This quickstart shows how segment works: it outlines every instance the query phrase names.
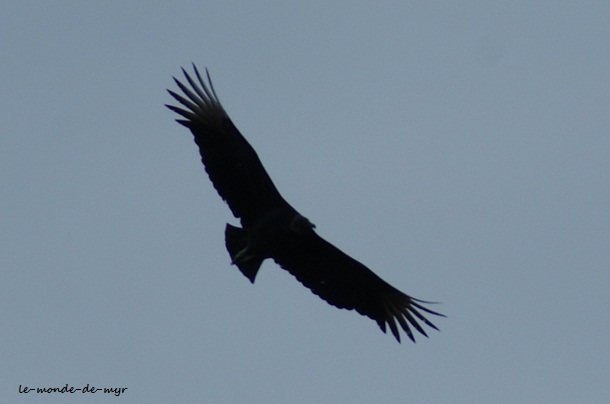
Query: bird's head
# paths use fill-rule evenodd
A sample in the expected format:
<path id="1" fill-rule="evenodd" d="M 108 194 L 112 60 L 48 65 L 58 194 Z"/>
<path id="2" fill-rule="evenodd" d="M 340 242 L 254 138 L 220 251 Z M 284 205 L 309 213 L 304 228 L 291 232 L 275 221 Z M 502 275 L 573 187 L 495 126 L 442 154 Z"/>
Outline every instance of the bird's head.
<path id="1" fill-rule="evenodd" d="M 291 221 L 290 226 L 290 230 L 295 233 L 299 234 L 316 227 L 315 224 L 311 223 L 307 218 L 299 214 L 296 214 Z"/>

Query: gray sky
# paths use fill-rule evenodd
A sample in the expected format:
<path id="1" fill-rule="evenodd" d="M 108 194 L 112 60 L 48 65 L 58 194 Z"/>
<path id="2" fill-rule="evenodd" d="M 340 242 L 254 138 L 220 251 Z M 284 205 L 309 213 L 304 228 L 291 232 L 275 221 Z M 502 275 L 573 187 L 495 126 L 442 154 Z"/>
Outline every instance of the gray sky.
<path id="1" fill-rule="evenodd" d="M 349 2 L 114 2 L 4 2 L 0 20 L 1 77 L 0 230 L 0 397 L 6 402 L 67 402 L 63 395 L 18 394 L 18 386 L 128 387 L 120 402 L 471 403 L 598 403 L 610 400 L 609 298 L 610 226 L 610 3 L 604 2 Z M 192 62 L 209 67 L 217 92 L 230 116 L 254 147 L 285 198 L 316 224 L 320 234 L 400 289 L 414 297 L 444 302 L 434 307 L 449 316 L 435 322 L 442 329 L 415 343 L 397 343 L 367 318 L 328 306 L 273 263 L 266 262 L 254 286 L 230 264 L 223 240 L 224 224 L 236 222 L 207 179 L 191 136 L 162 105 L 171 101 L 165 89 L 175 87 L 170 77 Z M 117 400 L 96 392 L 90 402 Z"/>

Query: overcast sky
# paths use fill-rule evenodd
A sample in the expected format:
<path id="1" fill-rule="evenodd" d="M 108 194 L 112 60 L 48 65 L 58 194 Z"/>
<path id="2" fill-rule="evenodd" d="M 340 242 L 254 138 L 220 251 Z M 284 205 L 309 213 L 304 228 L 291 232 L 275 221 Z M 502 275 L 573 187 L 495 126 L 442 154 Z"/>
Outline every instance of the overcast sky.
<path id="1" fill-rule="evenodd" d="M 540 2 L 270 2 L 225 1 L 124 2 L 4 1 L 0 18 L 0 229 L 0 402 L 77 402 L 83 397 L 18 392 L 19 387 L 128 387 L 119 398 L 89 393 L 88 402 L 333 403 L 598 403 L 610 401 L 610 270 L 610 2 Z M 255 149 L 283 196 L 317 226 L 318 233 L 403 291 L 418 298 L 443 302 L 433 307 L 449 317 L 435 322 L 442 331 L 400 345 L 368 318 L 327 305 L 272 262 L 265 262 L 254 286 L 232 265 L 224 246 L 223 226 L 237 223 L 206 177 L 191 135 L 162 104 L 173 101 L 165 91 L 191 62 L 209 68 L 218 94 L 230 116 Z"/>

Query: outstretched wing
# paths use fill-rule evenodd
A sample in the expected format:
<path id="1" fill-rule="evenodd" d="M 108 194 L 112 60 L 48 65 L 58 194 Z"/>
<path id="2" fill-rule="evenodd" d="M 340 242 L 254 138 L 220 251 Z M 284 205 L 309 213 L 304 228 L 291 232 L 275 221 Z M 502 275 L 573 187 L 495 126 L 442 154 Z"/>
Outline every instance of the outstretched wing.
<path id="1" fill-rule="evenodd" d="M 184 95 L 168 90 L 171 96 L 184 107 L 165 105 L 171 110 L 185 118 L 176 121 L 190 129 L 199 148 L 201 158 L 209 177 L 219 194 L 228 204 L 234 216 L 241 218 L 242 226 L 248 226 L 272 207 L 285 203 L 260 161 L 255 151 L 234 125 L 222 106 L 214 90 L 209 74 L 206 69 L 207 80 L 210 86 L 205 83 L 195 65 L 193 66 L 197 82 L 183 69 L 182 70 L 190 88 L 175 78 L 175 82 Z"/>
<path id="2" fill-rule="evenodd" d="M 396 339 L 400 342 L 399 325 L 403 330 L 414 343 L 416 341 L 411 328 L 428 337 L 421 323 L 437 330 L 439 329 L 422 314 L 427 313 L 443 317 L 445 316 L 423 306 L 426 302 L 406 295 L 386 282 L 362 264 L 349 256 L 319 236 L 313 231 L 300 235 L 277 251 L 273 258 L 283 268 L 293 275 L 307 288 L 330 304 L 343 309 L 353 310 L 376 321 L 385 334 L 387 325 Z"/>

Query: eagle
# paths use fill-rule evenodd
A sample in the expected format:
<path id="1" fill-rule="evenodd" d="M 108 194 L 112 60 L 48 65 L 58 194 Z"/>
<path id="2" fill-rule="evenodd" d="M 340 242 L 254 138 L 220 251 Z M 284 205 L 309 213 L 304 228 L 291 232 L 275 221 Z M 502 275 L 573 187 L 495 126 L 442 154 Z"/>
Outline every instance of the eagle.
<path id="1" fill-rule="evenodd" d="M 385 334 L 388 327 L 397 341 L 401 341 L 400 327 L 414 343 L 415 340 L 413 329 L 428 337 L 423 325 L 439 330 L 424 314 L 446 317 L 426 307 L 429 302 L 414 298 L 393 287 L 365 266 L 315 233 L 315 225 L 291 206 L 280 194 L 253 148 L 235 126 L 220 102 L 206 68 L 207 83 L 193 63 L 194 77 L 181 68 L 188 85 L 173 77 L 182 94 L 166 90 L 181 106 L 165 105 L 180 116 L 176 121 L 190 130 L 198 147 L 205 170 L 218 193 L 227 204 L 235 217 L 239 219 L 242 227 L 227 224 L 225 230 L 225 243 L 233 265 L 253 284 L 263 260 L 270 258 L 291 274 L 307 288 L 331 305 L 341 309 L 353 310 L 375 321 Z"/>

